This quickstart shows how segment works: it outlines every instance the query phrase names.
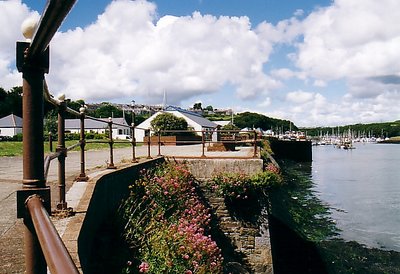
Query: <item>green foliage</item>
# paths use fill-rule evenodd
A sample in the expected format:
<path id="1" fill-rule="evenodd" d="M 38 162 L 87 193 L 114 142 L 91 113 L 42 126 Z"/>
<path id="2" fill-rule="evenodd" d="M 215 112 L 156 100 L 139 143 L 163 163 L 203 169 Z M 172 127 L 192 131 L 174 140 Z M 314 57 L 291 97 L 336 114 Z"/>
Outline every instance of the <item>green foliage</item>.
<path id="1" fill-rule="evenodd" d="M 16 135 L 12 137 L 12 141 L 21 142 L 23 141 L 23 134 L 21 133 L 20 133 L 16 134 Z"/>
<path id="2" fill-rule="evenodd" d="M 195 103 L 193 106 L 193 109 L 196 110 L 202 110 L 202 103 L 201 102 L 197 102 L 199 103 Z"/>
<path id="3" fill-rule="evenodd" d="M 286 162 L 282 171 L 285 184 L 278 188 L 274 188 L 269 195 L 270 207 L 269 212 L 280 220 L 291 229 L 297 233 L 303 239 L 313 242 L 318 242 L 326 240 L 337 235 L 338 230 L 330 215 L 330 208 L 320 200 L 313 189 L 314 186 L 310 174 L 310 165 L 288 162 Z"/>
<path id="4" fill-rule="evenodd" d="M 213 106 L 209 105 L 205 107 L 204 110 L 213 111 L 214 110 Z"/>
<path id="5" fill-rule="evenodd" d="M 122 110 L 121 110 L 118 108 L 109 103 L 105 102 L 103 102 L 100 107 L 97 108 L 94 112 L 94 116 L 99 118 L 118 117 L 122 117 L 123 115 Z"/>
<path id="6" fill-rule="evenodd" d="M 393 122 L 379 123 L 361 124 L 357 124 L 335 127 L 326 127 L 306 128 L 302 129 L 306 131 L 308 136 L 318 136 L 328 134 L 332 134 L 333 131 L 337 135 L 338 132 L 343 133 L 348 133 L 349 130 L 359 137 L 365 136 L 366 137 L 391 137 L 400 136 L 400 121 Z"/>
<path id="7" fill-rule="evenodd" d="M 244 112 L 234 116 L 234 124 L 241 128 L 246 128 L 244 127 L 253 128 L 260 128 L 264 130 L 273 129 L 275 130 L 279 128 L 283 131 L 286 131 L 290 129 L 290 121 L 277 119 L 268 117 L 261 114 L 248 112 Z M 297 130 L 296 126 L 292 124 L 292 130 Z"/>
<path id="8" fill-rule="evenodd" d="M 232 117 L 231 115 L 224 115 L 218 114 L 212 113 L 214 114 L 209 114 L 205 113 L 204 116 L 205 117 L 211 121 L 229 121 L 233 118 Z"/>
<path id="9" fill-rule="evenodd" d="M 0 117 L 4 117 L 12 113 L 20 117 L 22 117 L 22 87 L 13 87 L 10 91 L 6 91 L 2 88 L 0 88 Z"/>
<path id="10" fill-rule="evenodd" d="M 188 129 L 188 125 L 185 119 L 176 116 L 171 113 L 166 112 L 158 115 L 151 121 L 151 125 L 152 129 L 156 132 L 166 130 L 186 130 Z M 163 132 L 162 135 L 166 136 L 177 135 L 180 133 L 170 132 Z"/>
<path id="11" fill-rule="evenodd" d="M 230 124 L 225 125 L 220 129 L 223 130 L 240 130 L 240 128 L 235 125 L 234 125 L 230 123 Z"/>
<path id="12" fill-rule="evenodd" d="M 45 118 L 44 125 L 44 132 L 47 133 L 52 132 L 50 133 L 56 134 L 58 129 L 58 121 L 57 110 L 52 110 L 48 112 Z"/>
<path id="13" fill-rule="evenodd" d="M 279 173 L 271 170 L 267 170 L 250 176 L 242 173 L 221 173 L 214 176 L 207 184 L 208 188 L 215 192 L 218 196 L 223 197 L 231 201 L 240 200 L 246 200 L 252 198 L 259 197 L 261 193 L 266 193 L 266 191 L 272 188 L 281 184 L 282 180 Z"/>
<path id="14" fill-rule="evenodd" d="M 80 108 L 85 105 L 85 101 L 83 100 L 78 100 L 74 101 L 72 100 L 68 100 L 67 103 L 67 107 L 68 107 L 78 112 L 80 112 Z M 78 117 L 74 115 L 67 112 L 66 114 L 66 118 L 69 119 L 77 119 Z M 88 115 L 93 115 L 93 113 L 85 113 Z"/>
<path id="15" fill-rule="evenodd" d="M 179 165 L 165 164 L 154 169 L 142 171 L 142 177 L 131 186 L 131 194 L 122 207 L 123 216 L 127 223 L 125 227 L 125 236 L 132 249 L 133 257 L 124 273 L 222 273 L 222 259 L 219 249 L 216 244 L 207 234 L 209 230 L 210 216 L 209 212 L 197 194 L 197 186 L 192 176 L 184 166 Z"/>

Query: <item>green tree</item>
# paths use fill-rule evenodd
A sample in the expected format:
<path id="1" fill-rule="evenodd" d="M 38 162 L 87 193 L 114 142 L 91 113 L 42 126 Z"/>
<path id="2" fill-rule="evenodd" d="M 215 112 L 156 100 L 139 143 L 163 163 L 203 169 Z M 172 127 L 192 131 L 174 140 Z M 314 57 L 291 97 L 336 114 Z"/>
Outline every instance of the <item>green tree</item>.
<path id="1" fill-rule="evenodd" d="M 156 132 L 164 130 L 186 130 L 188 129 L 188 125 L 185 119 L 176 116 L 171 113 L 166 112 L 156 116 L 151 122 L 151 126 L 152 130 Z M 182 133 L 178 134 L 173 132 L 163 132 L 162 135 L 165 136 L 177 135 L 181 135 Z"/>
<path id="2" fill-rule="evenodd" d="M 7 93 L 4 89 L 0 87 L 0 118 L 8 115 L 7 111 L 7 107 L 5 103 L 6 103 L 5 101 L 7 97 L 8 94 Z"/>
<path id="3" fill-rule="evenodd" d="M 51 132 L 52 134 L 56 134 L 58 129 L 57 121 L 58 117 L 57 111 L 55 108 L 47 113 L 45 117 L 44 128 L 44 132 L 47 133 Z"/>
<path id="4" fill-rule="evenodd" d="M 214 110 L 213 106 L 209 105 L 205 108 L 205 110 L 212 111 Z"/>
<path id="5" fill-rule="evenodd" d="M 119 109 L 111 104 L 106 102 L 103 102 L 100 107 L 97 108 L 94 113 L 95 117 L 101 118 L 116 117 L 122 117 L 122 111 L 123 110 Z"/>
<path id="6" fill-rule="evenodd" d="M 223 130 L 240 130 L 240 128 L 235 125 L 234 125 L 230 123 L 226 125 L 225 125 L 220 129 Z"/>
<path id="7" fill-rule="evenodd" d="M 202 103 L 201 102 L 197 102 L 199 103 L 195 103 L 193 106 L 193 109 L 196 110 L 202 110 Z"/>
<path id="8" fill-rule="evenodd" d="M 239 114 L 234 117 L 234 124 L 241 128 L 246 128 L 244 127 L 253 128 L 260 128 L 264 130 L 279 128 L 285 131 L 290 129 L 290 126 L 294 130 L 299 130 L 294 124 L 287 120 L 282 120 L 268 117 L 261 114 L 248 112 L 244 112 Z"/>
<path id="9" fill-rule="evenodd" d="M 22 87 L 13 87 L 12 89 L 7 92 L 2 88 L 0 88 L 0 117 L 3 117 L 8 115 L 12 113 L 20 117 L 22 117 Z"/>

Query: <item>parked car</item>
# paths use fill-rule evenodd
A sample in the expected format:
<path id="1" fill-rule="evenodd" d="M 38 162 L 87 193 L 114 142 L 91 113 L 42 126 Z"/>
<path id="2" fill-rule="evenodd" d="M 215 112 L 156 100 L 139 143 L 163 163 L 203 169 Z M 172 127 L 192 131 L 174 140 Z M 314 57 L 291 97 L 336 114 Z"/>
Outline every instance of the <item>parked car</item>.
<path id="1" fill-rule="evenodd" d="M 115 139 L 120 140 L 127 140 L 131 141 L 132 139 L 130 135 L 124 135 L 118 134 L 120 135 L 116 135 L 115 138 Z"/>

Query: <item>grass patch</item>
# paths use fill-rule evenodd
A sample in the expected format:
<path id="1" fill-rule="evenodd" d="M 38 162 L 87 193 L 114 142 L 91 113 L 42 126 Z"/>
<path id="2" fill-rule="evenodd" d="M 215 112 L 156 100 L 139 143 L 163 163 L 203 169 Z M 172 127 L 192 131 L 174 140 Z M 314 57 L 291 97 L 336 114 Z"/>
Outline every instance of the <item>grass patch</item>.
<path id="1" fill-rule="evenodd" d="M 12 142 L 14 141 L 8 142 L 0 142 L 0 157 L 21 156 L 23 152 L 23 142 Z M 100 150 L 109 149 L 109 143 L 87 143 L 84 150 Z M 129 141 L 122 143 L 114 143 L 113 148 L 118 148 L 131 147 L 131 143 Z M 50 153 L 49 142 L 44 142 L 44 153 Z M 71 146 L 79 142 L 75 140 L 70 140 L 65 142 L 67 147 Z M 53 142 L 53 150 L 54 152 L 57 146 L 57 142 Z M 79 151 L 81 147 L 77 146 L 73 151 Z"/>

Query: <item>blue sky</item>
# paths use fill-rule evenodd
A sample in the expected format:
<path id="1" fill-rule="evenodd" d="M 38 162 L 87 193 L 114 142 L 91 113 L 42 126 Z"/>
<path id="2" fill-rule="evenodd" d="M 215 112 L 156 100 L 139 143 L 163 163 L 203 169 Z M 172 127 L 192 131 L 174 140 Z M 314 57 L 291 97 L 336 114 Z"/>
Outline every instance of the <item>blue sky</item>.
<path id="1" fill-rule="evenodd" d="M 83 99 L 87 102 L 111 101 L 115 102 L 162 103 L 164 91 L 167 95 L 167 103 L 187 107 L 197 102 L 217 108 L 233 108 L 234 112 L 253 111 L 272 117 L 291 120 L 298 126 L 326 126 L 399 120 L 400 86 L 400 53 L 400 29 L 398 22 L 400 15 L 400 2 L 389 0 L 337 0 L 333 1 L 321 0 L 222 0 L 98 1 L 78 0 L 51 44 L 51 67 L 46 79 L 53 94 L 65 93 L 69 99 Z M 29 17 L 38 18 L 47 1 L 28 1 L 10 0 L 0 2 L 0 24 L 10 26 L 0 34 L 0 86 L 7 89 L 21 84 L 21 76 L 15 70 L 15 40 L 24 40 L 19 31 L 22 22 Z"/>

